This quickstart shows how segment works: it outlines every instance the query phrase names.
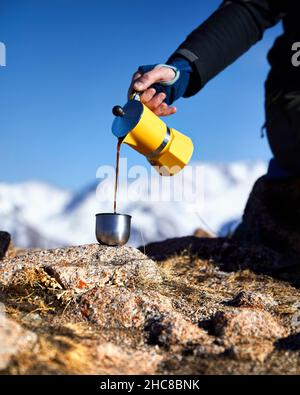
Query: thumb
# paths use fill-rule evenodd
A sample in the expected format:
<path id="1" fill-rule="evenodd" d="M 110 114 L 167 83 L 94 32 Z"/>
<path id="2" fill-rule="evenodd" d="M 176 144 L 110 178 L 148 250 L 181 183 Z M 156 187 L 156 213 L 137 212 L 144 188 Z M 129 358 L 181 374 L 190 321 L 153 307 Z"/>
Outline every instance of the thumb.
<path id="1" fill-rule="evenodd" d="M 147 89 L 152 85 L 158 82 L 162 82 L 169 81 L 173 79 L 175 74 L 174 70 L 170 69 L 166 67 L 158 67 L 160 68 L 155 68 L 148 72 L 147 72 L 135 81 L 134 85 L 134 89 L 137 91 L 142 91 Z"/>

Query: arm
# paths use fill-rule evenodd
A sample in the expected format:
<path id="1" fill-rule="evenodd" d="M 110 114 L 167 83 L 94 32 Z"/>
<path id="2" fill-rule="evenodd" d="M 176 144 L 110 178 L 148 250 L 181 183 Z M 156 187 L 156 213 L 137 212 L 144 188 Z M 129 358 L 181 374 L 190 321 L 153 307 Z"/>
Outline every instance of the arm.
<path id="1" fill-rule="evenodd" d="M 148 69 L 143 67 L 134 75 L 131 88 L 137 91 L 144 91 L 140 99 L 158 115 L 170 115 L 176 111 L 175 107 L 168 107 L 172 102 L 182 96 L 187 97 L 194 95 L 210 80 L 245 52 L 255 43 L 262 38 L 264 31 L 268 28 L 275 25 L 282 17 L 276 6 L 279 0 L 232 0 L 223 2 L 220 8 L 209 17 L 206 21 L 193 31 L 168 60 L 167 64 L 177 63 L 179 58 L 185 60 L 185 69 L 183 75 L 185 75 L 185 87 L 178 89 L 181 79 L 171 88 L 159 88 L 155 85 L 155 89 L 150 87 L 162 81 L 168 81 L 174 78 L 174 72 L 165 68 L 157 69 Z M 190 66 L 189 71 L 186 65 Z"/>
<path id="2" fill-rule="evenodd" d="M 254 44 L 261 39 L 265 30 L 278 22 L 282 16 L 276 6 L 277 0 L 234 0 L 223 2 L 220 8 L 214 13 L 202 24 L 191 33 L 170 58 L 169 63 L 176 57 L 181 56 L 190 62 L 193 68 L 189 86 L 184 96 L 187 97 L 192 95 L 199 91 L 206 83 L 233 62 L 250 48 Z"/>

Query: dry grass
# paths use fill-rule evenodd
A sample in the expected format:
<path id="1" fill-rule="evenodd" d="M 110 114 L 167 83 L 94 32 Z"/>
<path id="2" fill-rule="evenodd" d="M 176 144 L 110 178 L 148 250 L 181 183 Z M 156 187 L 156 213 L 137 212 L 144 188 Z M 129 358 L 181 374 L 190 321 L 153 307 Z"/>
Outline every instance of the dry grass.
<path id="1" fill-rule="evenodd" d="M 38 344 L 32 352 L 19 356 L 17 361 L 13 362 L 5 373 L 20 374 L 52 374 L 62 373 L 69 374 L 94 373 L 98 371 L 93 350 L 96 344 L 106 341 L 124 345 L 131 349 L 145 348 L 151 351 L 151 347 L 142 343 L 144 334 L 119 329 L 111 330 L 101 329 L 86 321 L 75 307 L 79 295 L 70 290 L 63 289 L 62 285 L 42 268 L 23 270 L 8 287 L 2 288 L 1 301 L 5 302 L 7 313 L 27 328 L 35 331 L 39 336 Z M 300 328 L 295 318 L 299 313 L 300 291 L 286 282 L 267 275 L 257 274 L 248 269 L 229 272 L 223 272 L 210 260 L 204 260 L 186 251 L 158 263 L 163 282 L 156 284 L 143 284 L 144 288 L 149 288 L 171 299 L 174 309 L 181 313 L 188 319 L 204 328 L 214 313 L 226 309 L 227 304 L 241 291 L 252 291 L 271 296 L 277 303 L 271 309 L 271 313 L 283 322 L 289 329 L 291 334 L 297 334 Z M 159 369 L 161 373 L 266 373 L 299 373 L 299 350 L 277 348 L 264 363 L 245 362 L 237 361 L 224 355 L 218 356 L 199 357 L 188 350 L 170 351 L 163 351 L 164 360 Z"/>

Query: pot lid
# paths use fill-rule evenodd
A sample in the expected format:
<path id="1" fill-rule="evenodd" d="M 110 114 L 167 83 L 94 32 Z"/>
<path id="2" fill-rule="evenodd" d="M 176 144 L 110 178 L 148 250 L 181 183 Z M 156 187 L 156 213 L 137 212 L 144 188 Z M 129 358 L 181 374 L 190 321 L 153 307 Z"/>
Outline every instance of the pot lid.
<path id="1" fill-rule="evenodd" d="M 112 127 L 112 132 L 116 137 L 121 138 L 126 136 L 138 123 L 140 119 L 143 112 L 143 106 L 141 102 L 137 100 L 129 100 L 123 108 L 119 106 L 115 106 L 113 109 L 113 114 L 116 116 L 113 122 Z"/>

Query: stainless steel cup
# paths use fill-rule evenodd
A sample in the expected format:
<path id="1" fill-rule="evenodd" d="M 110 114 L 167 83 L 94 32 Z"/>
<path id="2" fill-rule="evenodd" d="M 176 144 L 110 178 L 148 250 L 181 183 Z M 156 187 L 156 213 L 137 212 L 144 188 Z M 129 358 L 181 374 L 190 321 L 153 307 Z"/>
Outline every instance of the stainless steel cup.
<path id="1" fill-rule="evenodd" d="M 99 243 L 110 246 L 121 246 L 126 244 L 130 236 L 131 216 L 126 214 L 110 213 L 100 213 L 96 215 L 96 237 Z"/>

